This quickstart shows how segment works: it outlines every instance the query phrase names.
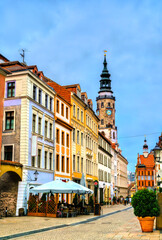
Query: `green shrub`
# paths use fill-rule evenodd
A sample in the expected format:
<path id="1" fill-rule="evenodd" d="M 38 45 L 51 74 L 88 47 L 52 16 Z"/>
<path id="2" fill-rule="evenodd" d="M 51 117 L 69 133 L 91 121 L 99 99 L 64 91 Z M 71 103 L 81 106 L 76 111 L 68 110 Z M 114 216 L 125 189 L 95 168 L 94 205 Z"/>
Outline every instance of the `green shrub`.
<path id="1" fill-rule="evenodd" d="M 132 200 L 131 202 L 134 209 L 134 214 L 139 217 L 143 217 L 150 216 L 150 217 L 155 216 L 159 216 L 160 212 L 160 208 L 157 201 L 156 196 L 156 194 L 151 190 L 146 189 L 142 189 L 142 190 L 137 191 L 132 198 Z"/>

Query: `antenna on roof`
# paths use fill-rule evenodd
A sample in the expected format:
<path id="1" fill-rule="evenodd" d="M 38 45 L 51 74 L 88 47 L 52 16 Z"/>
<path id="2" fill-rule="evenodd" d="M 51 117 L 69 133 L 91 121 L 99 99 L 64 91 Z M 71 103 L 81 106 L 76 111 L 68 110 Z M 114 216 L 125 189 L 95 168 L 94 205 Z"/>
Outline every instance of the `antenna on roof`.
<path id="1" fill-rule="evenodd" d="M 20 49 L 19 52 L 20 52 L 20 56 L 21 56 L 24 64 L 26 64 L 25 59 L 25 53 L 29 50 L 25 49 Z"/>

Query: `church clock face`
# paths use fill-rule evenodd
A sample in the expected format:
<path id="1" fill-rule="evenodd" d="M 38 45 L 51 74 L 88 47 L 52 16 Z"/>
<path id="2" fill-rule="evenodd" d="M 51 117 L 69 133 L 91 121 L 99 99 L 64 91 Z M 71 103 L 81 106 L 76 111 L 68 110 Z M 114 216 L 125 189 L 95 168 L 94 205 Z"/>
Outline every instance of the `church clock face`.
<path id="1" fill-rule="evenodd" d="M 111 116 L 112 112 L 111 110 L 106 110 L 106 114 L 109 116 Z"/>

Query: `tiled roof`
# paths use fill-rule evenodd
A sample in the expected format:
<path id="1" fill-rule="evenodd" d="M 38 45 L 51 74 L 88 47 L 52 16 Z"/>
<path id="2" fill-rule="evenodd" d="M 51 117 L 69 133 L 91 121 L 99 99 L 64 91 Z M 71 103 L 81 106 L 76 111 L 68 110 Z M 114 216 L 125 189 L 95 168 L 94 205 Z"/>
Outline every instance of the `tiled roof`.
<path id="1" fill-rule="evenodd" d="M 146 165 L 144 166 L 148 167 L 154 167 L 155 165 L 154 159 L 154 155 L 153 154 L 149 154 L 148 157 L 144 157 L 144 155 L 141 155 L 139 156 L 140 164 Z"/>
<path id="2" fill-rule="evenodd" d="M 46 83 L 53 88 L 56 92 L 57 93 L 64 99 L 69 103 L 71 104 L 71 92 L 67 89 L 66 89 L 62 86 L 53 81 L 49 82 Z"/>

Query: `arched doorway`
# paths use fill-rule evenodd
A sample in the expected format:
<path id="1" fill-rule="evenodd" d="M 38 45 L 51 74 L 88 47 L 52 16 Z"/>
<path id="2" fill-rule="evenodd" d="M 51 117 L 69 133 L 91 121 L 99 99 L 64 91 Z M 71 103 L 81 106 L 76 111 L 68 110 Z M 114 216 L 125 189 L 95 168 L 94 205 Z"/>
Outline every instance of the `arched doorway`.
<path id="1" fill-rule="evenodd" d="M 10 171 L 9 171 L 5 173 L 0 177 L 0 214 L 1 216 L 5 216 L 6 209 L 7 207 L 7 216 L 15 216 L 16 212 L 17 197 L 18 189 L 18 182 L 22 180 L 21 179 L 20 177 L 17 173 Z"/>

